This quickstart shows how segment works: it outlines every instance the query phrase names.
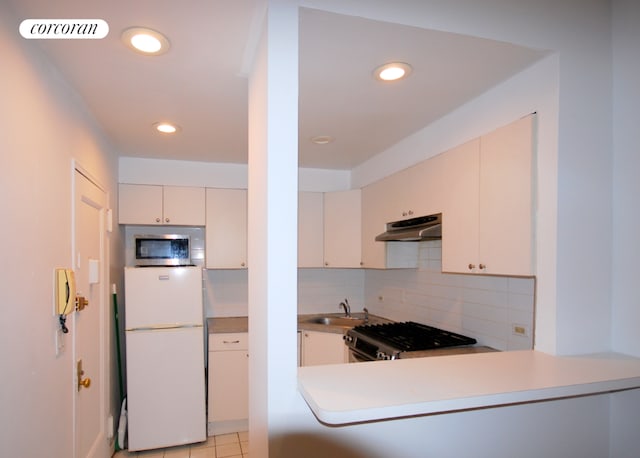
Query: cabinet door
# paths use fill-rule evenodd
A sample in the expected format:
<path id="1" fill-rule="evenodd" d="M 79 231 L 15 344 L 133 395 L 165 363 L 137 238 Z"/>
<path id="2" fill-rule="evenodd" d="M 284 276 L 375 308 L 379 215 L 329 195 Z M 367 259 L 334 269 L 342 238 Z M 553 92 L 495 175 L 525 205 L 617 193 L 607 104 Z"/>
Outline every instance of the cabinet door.
<path id="1" fill-rule="evenodd" d="M 378 200 L 377 204 L 380 212 L 384 218 L 385 223 L 395 221 L 411 218 L 417 216 L 412 205 L 415 201 L 412 197 L 412 179 L 413 167 L 411 168 L 402 170 L 387 177 L 378 182 L 382 189 L 378 196 Z"/>
<path id="2" fill-rule="evenodd" d="M 446 184 L 445 188 L 442 230 L 442 270 L 446 272 L 456 272 L 471 273 L 477 268 L 479 209 L 479 177 L 480 143 L 478 138 L 446 152 L 442 156 L 442 168 L 443 180 Z M 469 265 L 476 266 L 470 269 Z"/>
<path id="3" fill-rule="evenodd" d="M 533 200 L 533 180 L 532 176 L 533 154 L 533 116 L 528 116 L 480 138 L 480 193 L 478 262 L 484 267 L 480 271 L 490 274 L 533 275 L 533 220 L 532 216 Z"/>
<path id="4" fill-rule="evenodd" d="M 308 331 L 302 331 L 302 365 L 307 366 L 344 363 L 348 362 L 348 351 L 343 339 L 343 335 L 335 333 Z"/>
<path id="5" fill-rule="evenodd" d="M 361 267 L 361 193 L 358 189 L 346 191 L 324 193 L 324 267 L 342 268 Z"/>
<path id="6" fill-rule="evenodd" d="M 225 189 L 207 188 L 206 193 L 206 267 L 214 269 L 231 269 L 246 268 L 247 262 L 247 191 L 240 189 Z"/>
<path id="7" fill-rule="evenodd" d="M 208 418 L 210 422 L 248 419 L 248 353 L 245 349 L 238 351 L 219 351 L 209 352 L 208 374 L 209 380 L 209 389 Z"/>
<path id="8" fill-rule="evenodd" d="M 445 179 L 443 172 L 444 160 L 442 153 L 422 162 L 408 169 L 407 174 L 408 193 L 406 202 L 406 206 L 412 214 L 407 217 L 414 217 L 425 216 L 443 212 L 443 201 L 448 184 Z"/>
<path id="9" fill-rule="evenodd" d="M 196 187 L 165 186 L 163 190 L 163 224 L 174 225 L 180 225 L 205 226 L 205 189 Z"/>
<path id="10" fill-rule="evenodd" d="M 317 192 L 299 192 L 298 211 L 298 267 L 307 268 L 316 268 L 323 267 L 324 263 L 324 247 L 323 197 L 323 193 Z"/>
<path id="11" fill-rule="evenodd" d="M 149 225 L 162 224 L 163 220 L 163 186 L 146 185 L 119 184 L 119 217 L 118 219 L 120 224 L 132 224 Z"/>
<path id="12" fill-rule="evenodd" d="M 384 198 L 385 194 L 385 184 L 383 180 L 365 186 L 362 190 L 362 208 L 361 249 L 362 265 L 366 268 L 386 268 L 386 248 L 384 242 L 375 241 L 376 236 L 385 231 L 388 215 L 385 211 L 379 204 Z"/>

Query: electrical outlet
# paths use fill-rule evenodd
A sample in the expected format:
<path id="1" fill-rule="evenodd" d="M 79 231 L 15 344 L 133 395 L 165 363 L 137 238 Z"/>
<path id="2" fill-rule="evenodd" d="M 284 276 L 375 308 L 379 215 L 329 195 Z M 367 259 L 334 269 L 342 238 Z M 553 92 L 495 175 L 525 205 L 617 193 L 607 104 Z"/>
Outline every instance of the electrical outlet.
<path id="1" fill-rule="evenodd" d="M 512 327 L 512 333 L 517 336 L 526 337 L 529 335 L 528 327 L 524 325 L 517 324 L 513 324 Z"/>

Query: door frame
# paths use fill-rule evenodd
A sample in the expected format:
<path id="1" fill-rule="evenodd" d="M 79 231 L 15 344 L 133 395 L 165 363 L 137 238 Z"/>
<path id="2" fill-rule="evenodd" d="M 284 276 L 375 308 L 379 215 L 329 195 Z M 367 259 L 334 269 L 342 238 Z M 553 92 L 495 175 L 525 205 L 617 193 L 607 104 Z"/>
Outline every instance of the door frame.
<path id="1" fill-rule="evenodd" d="M 99 267 L 101 312 L 99 318 L 100 325 L 99 360 L 100 371 L 102 378 L 98 384 L 100 388 L 99 399 L 99 417 L 100 431 L 96 442 L 97 446 L 91 450 L 88 456 L 100 458 L 111 456 L 112 448 L 111 442 L 113 438 L 108 438 L 109 432 L 106 417 L 113 418 L 112 409 L 110 404 L 112 387 L 109 350 L 111 343 L 109 313 L 110 307 L 108 282 L 109 278 L 109 241 L 108 233 L 112 232 L 112 224 L 109 206 L 109 193 L 96 177 L 80 164 L 78 160 L 72 158 L 71 169 L 71 245 L 72 264 L 74 271 L 77 264 L 76 227 L 76 208 L 77 174 L 81 174 L 104 194 L 104 206 L 100 213 L 100 262 Z M 77 456 L 78 452 L 78 407 L 76 363 L 78 357 L 77 333 L 73 332 L 71 345 L 72 349 L 71 369 L 72 391 L 72 445 L 74 458 L 86 458 Z M 76 313 L 73 313 L 73 328 L 76 329 Z"/>

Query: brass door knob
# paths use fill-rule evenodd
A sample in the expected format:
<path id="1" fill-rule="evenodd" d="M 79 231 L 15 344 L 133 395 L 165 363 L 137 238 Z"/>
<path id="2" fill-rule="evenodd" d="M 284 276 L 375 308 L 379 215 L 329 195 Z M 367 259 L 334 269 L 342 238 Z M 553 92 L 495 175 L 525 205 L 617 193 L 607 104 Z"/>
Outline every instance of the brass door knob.
<path id="1" fill-rule="evenodd" d="M 90 304 L 89 303 L 88 299 L 82 296 L 77 296 L 76 299 L 76 311 L 82 311 L 86 307 Z"/>
<path id="2" fill-rule="evenodd" d="M 89 388 L 91 384 L 91 379 L 89 378 L 83 378 L 84 373 L 85 373 L 82 367 L 82 360 L 78 360 L 77 363 L 76 369 L 77 373 L 77 392 L 78 390 L 79 392 L 82 387 L 87 388 Z"/>

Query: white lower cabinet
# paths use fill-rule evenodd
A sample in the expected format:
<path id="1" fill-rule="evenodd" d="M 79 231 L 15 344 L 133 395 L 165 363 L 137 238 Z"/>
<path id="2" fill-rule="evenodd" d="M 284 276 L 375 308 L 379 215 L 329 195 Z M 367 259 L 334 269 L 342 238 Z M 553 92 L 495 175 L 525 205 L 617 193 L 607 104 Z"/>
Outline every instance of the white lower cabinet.
<path id="1" fill-rule="evenodd" d="M 248 333 L 209 334 L 208 373 L 208 411 L 209 435 L 220 434 L 242 430 L 248 423 Z"/>
<path id="2" fill-rule="evenodd" d="M 301 366 L 308 366 L 328 364 L 348 363 L 348 349 L 343 339 L 343 334 L 339 333 L 321 332 L 316 331 L 302 330 L 300 334 L 300 339 L 299 360 Z"/>

